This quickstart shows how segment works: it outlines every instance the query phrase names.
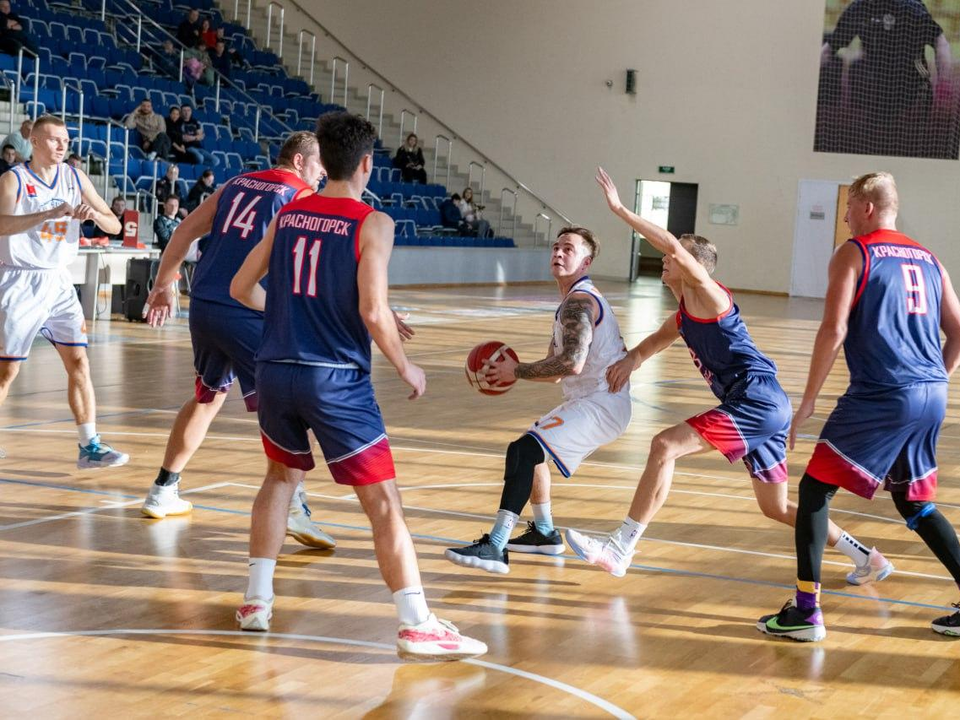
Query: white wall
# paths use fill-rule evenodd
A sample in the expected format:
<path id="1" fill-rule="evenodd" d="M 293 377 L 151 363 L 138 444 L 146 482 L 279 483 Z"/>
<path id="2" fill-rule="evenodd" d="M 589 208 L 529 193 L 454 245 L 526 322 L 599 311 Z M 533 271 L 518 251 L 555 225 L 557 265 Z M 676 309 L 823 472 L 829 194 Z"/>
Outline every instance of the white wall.
<path id="1" fill-rule="evenodd" d="M 605 245 L 595 274 L 625 277 L 629 254 L 629 232 L 608 214 L 593 183 L 593 167 L 601 162 L 618 182 L 626 204 L 632 204 L 634 178 L 658 179 L 657 165 L 676 165 L 677 174 L 662 179 L 700 183 L 697 231 L 713 239 L 721 249 L 718 276 L 731 287 L 787 292 L 799 178 L 838 180 L 880 168 L 894 172 L 901 189 L 901 228 L 938 252 L 948 267 L 960 268 L 960 248 L 951 240 L 960 221 L 960 162 L 812 153 L 823 0 L 491 0 L 469 3 L 458 0 L 301 0 L 327 28 L 375 68 L 570 217 L 600 232 Z M 706 209 L 711 202 L 740 205 L 740 226 L 709 226 Z M 623 94 L 624 73 L 629 66 L 639 70 L 637 97 Z"/>

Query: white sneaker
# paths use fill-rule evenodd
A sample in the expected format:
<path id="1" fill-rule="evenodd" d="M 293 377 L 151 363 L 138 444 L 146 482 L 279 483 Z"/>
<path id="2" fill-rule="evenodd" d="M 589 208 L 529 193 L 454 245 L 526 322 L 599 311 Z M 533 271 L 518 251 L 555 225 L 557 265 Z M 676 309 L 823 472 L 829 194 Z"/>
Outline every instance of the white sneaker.
<path id="1" fill-rule="evenodd" d="M 101 442 L 101 438 L 99 434 L 92 438 L 88 446 L 79 446 L 79 452 L 77 464 L 78 469 L 93 469 L 122 466 L 129 461 L 129 455 L 115 450 L 107 444 Z"/>
<path id="2" fill-rule="evenodd" d="M 613 537 L 609 535 L 604 542 L 571 529 L 567 529 L 565 535 L 567 543 L 580 558 L 605 570 L 615 577 L 624 577 L 635 552 L 626 552 Z"/>
<path id="3" fill-rule="evenodd" d="M 331 549 L 336 547 L 336 540 L 310 519 L 310 515 L 301 507 L 290 507 L 287 518 L 287 530 L 286 534 L 306 546 L 323 549 Z"/>
<path id="4" fill-rule="evenodd" d="M 191 512 L 192 508 L 192 502 L 179 498 L 179 481 L 170 485 L 160 486 L 155 484 L 151 485 L 149 492 L 141 508 L 141 512 L 144 516 L 157 519 L 162 519 L 169 515 L 179 515 Z"/>
<path id="5" fill-rule="evenodd" d="M 417 625 L 400 624 L 397 641 L 397 654 L 403 660 L 426 661 L 437 660 L 448 661 L 457 660 L 480 656 L 487 652 L 486 644 L 478 640 L 462 635 L 452 623 L 439 619 L 432 612 L 426 621 Z"/>
<path id="6" fill-rule="evenodd" d="M 894 572 L 894 565 L 889 562 L 875 547 L 870 550 L 867 562 L 862 566 L 856 566 L 854 570 L 846 575 L 846 579 L 849 584 L 858 585 L 881 581 Z"/>
<path id="7" fill-rule="evenodd" d="M 245 599 L 243 603 L 236 612 L 235 616 L 241 630 L 269 632 L 272 616 L 272 609 L 275 598 L 267 600 L 260 598 Z"/>

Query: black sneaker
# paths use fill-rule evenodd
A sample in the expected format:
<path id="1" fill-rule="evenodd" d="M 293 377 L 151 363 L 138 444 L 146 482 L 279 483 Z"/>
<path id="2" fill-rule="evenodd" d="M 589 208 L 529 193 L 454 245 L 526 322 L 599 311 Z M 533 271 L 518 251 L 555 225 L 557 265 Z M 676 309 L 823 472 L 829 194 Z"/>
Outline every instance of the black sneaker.
<path id="1" fill-rule="evenodd" d="M 827 636 L 820 607 L 809 610 L 802 610 L 796 607 L 794 599 L 790 599 L 783 607 L 779 613 L 761 617 L 757 623 L 757 629 L 766 634 L 778 637 L 783 637 L 799 641 L 810 642 L 821 641 Z"/>
<path id="2" fill-rule="evenodd" d="M 463 547 L 450 548 L 445 551 L 444 556 L 453 563 L 462 566 L 481 569 L 491 573 L 509 574 L 508 550 L 499 550 L 491 543 L 489 534 L 485 534 L 471 545 Z"/>
<path id="3" fill-rule="evenodd" d="M 509 541 L 506 547 L 508 550 L 520 553 L 525 553 L 551 555 L 558 555 L 563 553 L 565 548 L 560 534 L 555 528 L 547 535 L 540 532 L 534 522 L 528 521 L 526 531 L 518 537 Z"/>
<path id="4" fill-rule="evenodd" d="M 951 605 L 959 610 L 950 615 L 939 618 L 935 620 L 931 623 L 931 627 L 934 632 L 949 636 L 960 637 L 960 602 Z"/>

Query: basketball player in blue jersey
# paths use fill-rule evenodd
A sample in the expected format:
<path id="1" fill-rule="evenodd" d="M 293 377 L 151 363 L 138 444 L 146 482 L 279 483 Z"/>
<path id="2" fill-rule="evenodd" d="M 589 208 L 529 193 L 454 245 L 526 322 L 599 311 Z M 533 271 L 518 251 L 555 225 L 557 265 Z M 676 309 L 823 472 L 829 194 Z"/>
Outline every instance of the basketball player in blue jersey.
<path id="1" fill-rule="evenodd" d="M 662 278 L 679 302 L 679 310 L 637 346 L 607 374 L 612 391 L 617 388 L 644 362 L 682 337 L 696 366 L 721 404 L 655 435 L 629 513 L 619 529 L 602 541 L 568 529 L 567 540 L 580 557 L 620 577 L 625 574 L 641 535 L 667 499 L 677 458 L 717 448 L 731 463 L 742 459 L 750 475 L 758 503 L 765 516 L 793 526 L 798 508 L 787 496 L 786 436 L 791 414 L 790 401 L 777 380 L 775 364 L 757 349 L 728 290 L 710 277 L 718 261 L 716 248 L 704 238 L 693 235 L 676 236 L 624 208 L 612 179 L 600 168 L 596 177 L 610 209 L 664 254 Z M 877 550 L 869 550 L 831 523 L 829 530 L 830 544 L 852 559 L 857 567 L 846 578 L 853 585 L 885 578 L 894 569 Z"/>
<path id="2" fill-rule="evenodd" d="M 359 200 L 372 172 L 376 129 L 361 117 L 344 112 L 322 115 L 316 130 L 328 182 L 323 192 L 293 202 L 278 213 L 260 244 L 251 252 L 230 286 L 233 298 L 265 314 L 264 336 L 257 357 L 258 416 L 268 464 L 266 477 L 254 504 L 251 531 L 248 589 L 236 616 L 242 630 L 268 630 L 274 602 L 273 575 L 283 538 L 282 519 L 295 489 L 314 465 L 309 434 L 313 431 L 335 482 L 353 487 L 372 526 L 377 563 L 395 602 L 400 622 L 397 646 L 399 656 L 411 659 L 459 659 L 486 653 L 485 644 L 460 634 L 453 625 L 437 619 L 427 608 L 412 540 L 405 523 L 391 451 L 371 380 L 371 337 L 411 390 L 410 400 L 422 396 L 426 383 L 423 371 L 407 359 L 388 299 L 388 264 L 394 239 L 394 221 Z M 267 291 L 258 283 L 267 275 Z"/>
<path id="3" fill-rule="evenodd" d="M 846 220 L 854 238 L 838 248 L 831 260 L 823 320 L 816 337 L 805 392 L 789 432 L 792 449 L 800 426 L 813 415 L 818 394 L 843 346 L 851 383 L 827 420 L 800 484 L 796 525 L 797 593 L 777 614 L 761 617 L 756 626 L 764 633 L 804 641 L 820 641 L 827 635 L 819 602 L 822 553 L 829 520 L 829 503 L 839 487 L 869 499 L 883 485 L 910 529 L 916 531 L 960 587 L 960 545 L 955 530 L 934 505 L 937 486 L 936 442 L 946 409 L 948 379 L 960 363 L 960 304 L 947 272 L 931 252 L 896 229 L 898 196 L 893 177 L 886 172 L 862 176 L 850 186 Z M 932 630 L 947 635 L 960 635 L 960 611 L 933 621 Z M 940 330 L 946 339 L 941 349 Z"/>
<path id="4" fill-rule="evenodd" d="M 87 355 L 86 323 L 68 268 L 78 254 L 80 223 L 92 219 L 105 234 L 120 233 L 121 224 L 94 188 L 86 174 L 63 163 L 70 141 L 66 125 L 58 118 L 44 114 L 33 126 L 29 139 L 33 149 L 31 161 L 15 166 L 0 178 L 0 362 L 0 405 L 4 402 L 22 363 L 27 359 L 33 341 L 39 333 L 56 347 L 68 375 L 68 403 L 76 421 L 79 440 L 78 469 L 121 466 L 130 458 L 102 442 L 96 430 L 96 404 Z"/>
<path id="5" fill-rule="evenodd" d="M 179 497 L 180 474 L 202 442 L 214 418 L 220 410 L 234 381 L 238 380 L 247 410 L 256 412 L 255 355 L 263 333 L 263 315 L 238 303 L 229 296 L 229 284 L 250 251 L 256 246 L 279 209 L 299 195 L 311 193 L 323 173 L 315 134 L 297 131 L 282 146 L 275 169 L 246 173 L 230 180 L 205 201 L 179 225 L 164 252 L 153 290 L 148 299 L 148 323 L 160 327 L 170 315 L 173 307 L 175 278 L 193 240 L 209 235 L 192 281 L 189 319 L 196 374 L 195 395 L 182 406 L 171 430 L 162 465 L 141 509 L 144 516 L 157 519 L 190 512 L 193 504 Z M 305 492 L 301 486 L 290 504 L 287 520 L 287 533 L 306 546 L 332 549 L 336 541 L 311 521 Z"/>

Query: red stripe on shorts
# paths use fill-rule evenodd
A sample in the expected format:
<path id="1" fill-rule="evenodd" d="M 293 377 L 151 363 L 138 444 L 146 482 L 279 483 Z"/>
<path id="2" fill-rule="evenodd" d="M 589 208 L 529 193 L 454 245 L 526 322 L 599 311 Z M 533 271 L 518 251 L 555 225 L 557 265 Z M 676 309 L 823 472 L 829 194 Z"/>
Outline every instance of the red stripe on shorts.
<path id="1" fill-rule="evenodd" d="M 747 447 L 739 430 L 730 416 L 715 408 L 685 420 L 701 437 L 718 450 L 732 463 L 743 458 L 747 451 Z"/>
<path id="2" fill-rule="evenodd" d="M 353 486 L 366 485 L 392 480 L 396 477 L 396 473 L 388 438 L 384 437 L 377 442 L 354 454 L 336 461 L 329 462 L 328 467 L 336 483 Z"/>
<path id="3" fill-rule="evenodd" d="M 822 483 L 838 486 L 867 499 L 871 499 L 880 485 L 877 479 L 841 455 L 828 443 L 822 440 L 817 443 L 814 454 L 808 464 L 805 472 Z"/>
<path id="4" fill-rule="evenodd" d="M 261 432 L 261 437 L 265 452 L 268 458 L 274 461 L 282 464 L 289 468 L 309 471 L 315 467 L 315 463 L 311 452 L 299 453 L 292 453 L 278 446 L 269 439 L 266 435 Z"/>

